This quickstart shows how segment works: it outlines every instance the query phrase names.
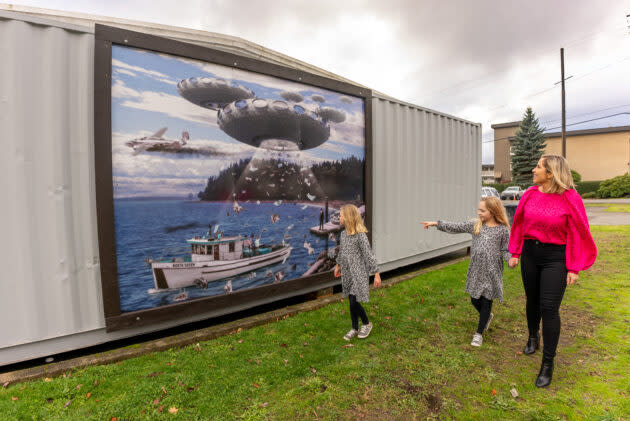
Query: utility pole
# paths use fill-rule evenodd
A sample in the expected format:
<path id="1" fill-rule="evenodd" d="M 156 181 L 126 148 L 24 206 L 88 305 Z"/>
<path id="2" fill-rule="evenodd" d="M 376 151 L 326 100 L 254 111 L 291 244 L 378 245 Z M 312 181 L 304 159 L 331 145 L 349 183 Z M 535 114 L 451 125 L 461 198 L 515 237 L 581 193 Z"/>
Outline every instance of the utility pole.
<path id="1" fill-rule="evenodd" d="M 564 49 L 562 48 L 560 49 L 561 61 L 561 88 L 562 94 L 561 92 L 562 98 L 562 156 L 566 159 L 566 121 L 565 98 L 565 89 L 564 66 Z"/>

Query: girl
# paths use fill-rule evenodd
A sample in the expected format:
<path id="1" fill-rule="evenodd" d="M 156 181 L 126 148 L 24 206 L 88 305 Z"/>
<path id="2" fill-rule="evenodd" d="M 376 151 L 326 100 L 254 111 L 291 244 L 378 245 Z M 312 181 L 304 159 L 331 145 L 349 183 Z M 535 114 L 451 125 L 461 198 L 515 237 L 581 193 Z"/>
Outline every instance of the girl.
<path id="1" fill-rule="evenodd" d="M 535 384 L 539 387 L 546 387 L 551 383 L 557 346 L 559 339 L 561 325 L 559 309 L 566 287 L 577 282 L 579 271 L 588 269 L 595 262 L 597 250 L 590 231 L 584 205 L 579 195 L 574 189 L 573 181 L 569 165 L 565 158 L 557 155 L 543 155 L 533 170 L 533 181 L 535 185 L 527 190 L 520 200 L 515 214 L 509 246 L 512 257 L 509 264 L 513 268 L 521 261 L 521 271 L 526 297 L 526 312 L 529 335 L 529 339 L 523 351 L 527 355 L 533 354 L 539 347 L 539 326 L 542 318 L 543 354 L 540 371 Z"/>
<path id="2" fill-rule="evenodd" d="M 340 224 L 345 227 L 340 236 L 340 246 L 334 273 L 336 277 L 341 276 L 343 297 L 349 297 L 350 313 L 353 328 L 343 337 L 349 341 L 354 337 L 365 338 L 370 334 L 372 326 L 363 307 L 360 303 L 369 301 L 369 274 L 374 273 L 374 284 L 376 288 L 380 287 L 381 281 L 376 259 L 372 251 L 366 234 L 367 230 L 362 221 L 359 211 L 355 205 L 343 205 L 340 211 Z M 358 320 L 360 316 L 362 325 L 359 331 Z"/>
<path id="3" fill-rule="evenodd" d="M 493 300 L 497 298 L 502 302 L 503 294 L 503 265 L 502 258 L 507 262 L 510 257 L 508 253 L 509 235 L 509 224 L 505 209 L 499 199 L 495 197 L 483 197 L 480 202 L 478 208 L 478 219 L 466 222 L 446 222 L 442 221 L 432 222 L 423 222 L 425 230 L 434 225 L 441 231 L 452 233 L 469 233 L 473 235 L 472 240 L 471 255 L 466 284 L 466 291 L 471 297 L 472 304 L 479 313 L 479 319 L 477 329 L 470 345 L 478 347 L 482 345 L 482 334 L 488 328 L 493 315 L 491 311 Z"/>

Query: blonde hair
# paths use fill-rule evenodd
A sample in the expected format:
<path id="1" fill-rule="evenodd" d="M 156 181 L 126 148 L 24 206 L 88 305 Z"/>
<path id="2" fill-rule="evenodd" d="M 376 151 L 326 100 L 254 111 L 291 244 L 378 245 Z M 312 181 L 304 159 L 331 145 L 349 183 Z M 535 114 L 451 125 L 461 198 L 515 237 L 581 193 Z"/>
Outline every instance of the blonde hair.
<path id="1" fill-rule="evenodd" d="M 481 198 L 480 202 L 484 202 L 488 211 L 492 214 L 492 215 L 498 224 L 507 226 L 509 229 L 509 221 L 504 207 L 498 197 L 491 196 Z M 478 235 L 481 230 L 483 224 L 481 220 L 477 218 L 477 221 L 474 227 L 474 234 Z"/>
<path id="2" fill-rule="evenodd" d="M 364 224 L 359 211 L 357 207 L 351 204 L 347 204 L 341 207 L 340 214 L 343 216 L 345 229 L 348 235 L 354 235 L 358 233 L 367 233 L 368 231 Z"/>
<path id="3" fill-rule="evenodd" d="M 545 193 L 562 193 L 567 190 L 574 188 L 573 178 L 570 169 L 568 162 L 564 157 L 557 155 L 542 155 L 542 160 L 543 166 L 547 172 L 552 175 L 550 187 Z"/>

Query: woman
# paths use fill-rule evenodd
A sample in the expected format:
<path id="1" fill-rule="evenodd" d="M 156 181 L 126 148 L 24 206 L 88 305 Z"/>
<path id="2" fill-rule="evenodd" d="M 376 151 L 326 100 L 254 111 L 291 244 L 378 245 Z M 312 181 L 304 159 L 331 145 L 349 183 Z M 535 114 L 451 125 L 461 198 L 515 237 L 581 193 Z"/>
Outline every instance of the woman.
<path id="1" fill-rule="evenodd" d="M 535 385 L 539 387 L 546 387 L 551 383 L 557 346 L 560 333 L 560 322 L 559 309 L 566 286 L 574 284 L 578 280 L 579 272 L 589 268 L 595 261 L 597 250 L 590 232 L 584 206 L 579 194 L 575 191 L 568 163 L 565 158 L 555 155 L 543 155 L 533 170 L 533 181 L 535 185 L 527 190 L 521 199 L 515 214 L 510 236 L 509 251 L 512 255 L 508 265 L 513 268 L 522 260 L 521 271 L 526 297 L 526 309 L 529 339 L 523 353 L 528 355 L 534 353 L 539 346 L 539 325 L 542 317 L 544 346 L 541 368 Z"/>

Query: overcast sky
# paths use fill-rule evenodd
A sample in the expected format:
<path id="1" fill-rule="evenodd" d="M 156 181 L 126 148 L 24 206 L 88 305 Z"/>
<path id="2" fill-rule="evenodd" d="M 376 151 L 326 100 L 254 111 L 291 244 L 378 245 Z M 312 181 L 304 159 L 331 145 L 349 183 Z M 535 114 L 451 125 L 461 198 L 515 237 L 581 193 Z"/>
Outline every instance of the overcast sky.
<path id="1" fill-rule="evenodd" d="M 571 126 L 567 129 L 630 125 L 630 32 L 626 15 L 630 14 L 630 0 L 531 0 L 527 1 L 359 0 L 280 1 L 276 0 L 110 0 L 106 2 L 90 0 L 15 0 L 16 4 L 154 22 L 226 34 L 240 37 L 312 64 L 399 99 L 483 124 L 483 162 L 493 162 L 491 124 L 520 120 L 527 106 L 531 106 L 544 127 L 552 129 L 560 126 L 560 88 L 553 84 L 560 80 L 560 47 L 565 47 L 565 74 L 573 77 L 566 82 L 567 124 L 616 114 L 620 115 Z"/>

